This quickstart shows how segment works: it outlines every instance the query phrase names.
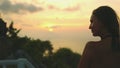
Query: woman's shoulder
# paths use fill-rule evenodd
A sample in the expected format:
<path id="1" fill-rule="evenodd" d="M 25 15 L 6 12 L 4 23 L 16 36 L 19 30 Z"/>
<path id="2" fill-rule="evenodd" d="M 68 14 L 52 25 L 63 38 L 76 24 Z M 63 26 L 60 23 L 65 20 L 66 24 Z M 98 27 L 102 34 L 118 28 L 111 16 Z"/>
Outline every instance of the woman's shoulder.
<path id="1" fill-rule="evenodd" d="M 85 48 L 96 52 L 103 50 L 105 50 L 101 42 L 97 41 L 91 41 L 87 43 Z"/>
<path id="2" fill-rule="evenodd" d="M 99 43 L 98 41 L 97 41 L 89 41 L 88 43 L 87 41 L 86 47 L 95 47 L 100 44 Z"/>
<path id="3" fill-rule="evenodd" d="M 90 58 L 91 56 L 91 58 L 94 57 L 96 50 L 95 52 L 96 48 L 95 50 L 95 45 L 93 45 L 97 42 L 91 41 L 87 43 L 84 49 L 83 55 L 88 55 L 86 56 Z"/>
<path id="4" fill-rule="evenodd" d="M 88 41 L 85 47 L 85 49 L 92 50 L 94 50 L 98 42 L 93 41 L 89 41 L 89 43 Z"/>

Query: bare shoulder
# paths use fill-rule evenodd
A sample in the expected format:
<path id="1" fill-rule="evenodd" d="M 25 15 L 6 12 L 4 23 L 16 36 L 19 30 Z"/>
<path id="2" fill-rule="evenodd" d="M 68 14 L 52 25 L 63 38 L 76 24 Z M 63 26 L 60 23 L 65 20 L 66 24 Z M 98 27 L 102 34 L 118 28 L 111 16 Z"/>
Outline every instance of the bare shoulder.
<path id="1" fill-rule="evenodd" d="M 99 43 L 100 42 L 93 41 L 89 41 L 86 45 L 86 47 L 96 47 Z"/>
<path id="2" fill-rule="evenodd" d="M 102 44 L 101 44 L 101 42 L 98 41 L 91 41 L 87 43 L 85 49 L 89 50 L 90 51 L 96 53 L 102 52 L 103 50 L 106 50 L 103 47 L 101 47 Z M 102 51 L 101 50 L 102 50 Z"/>
<path id="3" fill-rule="evenodd" d="M 83 52 L 83 56 L 89 58 L 89 59 L 93 59 L 94 55 L 95 55 L 95 50 L 97 50 L 93 47 L 96 47 L 93 45 L 97 42 L 91 41 L 87 43 L 85 47 Z"/>
<path id="4" fill-rule="evenodd" d="M 85 51 L 86 50 L 92 51 L 95 50 L 95 49 L 97 42 L 93 41 L 91 41 L 87 43 L 85 47 Z"/>
<path id="5" fill-rule="evenodd" d="M 98 42 L 94 41 L 89 41 L 89 43 L 88 41 L 86 45 L 90 45 L 91 47 L 92 44 L 96 44 Z"/>

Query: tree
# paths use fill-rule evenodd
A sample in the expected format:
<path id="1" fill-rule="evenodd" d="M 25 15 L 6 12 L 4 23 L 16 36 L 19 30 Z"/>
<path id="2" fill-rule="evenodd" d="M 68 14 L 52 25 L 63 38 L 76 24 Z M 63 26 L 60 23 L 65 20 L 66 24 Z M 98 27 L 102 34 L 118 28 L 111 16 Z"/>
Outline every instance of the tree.
<path id="1" fill-rule="evenodd" d="M 41 48 L 42 46 L 44 50 L 43 51 L 44 54 L 42 55 L 46 54 L 46 55 L 51 56 L 53 54 L 52 50 L 53 52 L 53 48 L 51 42 L 47 40 L 48 41 L 43 41 L 42 44 Z M 47 54 L 45 53 L 47 52 Z"/>
<path id="2" fill-rule="evenodd" d="M 50 67 L 48 68 L 77 68 L 77 65 L 80 59 L 81 54 L 80 56 L 78 53 L 74 53 L 71 49 L 67 48 L 62 48 L 58 49 L 55 53 L 53 53 L 52 57 L 45 57 L 49 60 L 45 60 L 44 63 L 45 64 L 47 64 L 45 65 Z M 46 61 L 46 62 L 45 63 L 45 61 Z M 51 63 L 52 63 L 52 64 L 51 65 Z"/>
<path id="3" fill-rule="evenodd" d="M 7 35 L 7 31 L 6 22 L 4 22 L 4 20 L 0 18 L 0 59 L 4 59 L 9 55 L 10 55 L 11 51 L 12 43 L 11 45 L 9 38 L 8 40 L 6 33 Z"/>
<path id="4" fill-rule="evenodd" d="M 17 29 L 12 26 L 14 25 L 13 21 L 12 21 L 8 28 L 8 36 L 12 38 L 17 38 L 19 36 L 17 36 L 21 29 Z"/>
<path id="5" fill-rule="evenodd" d="M 7 32 L 6 22 L 2 21 L 4 20 L 0 18 L 0 37 L 5 37 Z"/>
<path id="6" fill-rule="evenodd" d="M 11 23 L 8 28 L 7 26 L 6 28 L 6 23 L 1 19 L 0 18 L 0 23 L 2 23 L 2 25 L 0 25 L 0 59 L 4 59 L 8 57 L 9 55 L 13 54 L 13 56 L 14 56 L 18 55 L 17 56 L 21 55 L 21 54 L 17 52 L 19 51 L 20 53 L 20 50 L 23 56 L 24 53 L 24 56 L 23 57 L 27 59 L 31 62 L 38 68 L 40 68 L 40 67 L 45 65 L 49 68 L 77 68 L 77 65 L 79 61 L 80 57 L 80 55 L 79 54 L 72 51 L 71 49 L 67 48 L 60 48 L 60 49 L 53 53 L 53 48 L 51 42 L 49 40 L 43 41 L 39 39 L 32 39 L 28 37 L 27 36 L 23 37 L 18 36 L 18 34 L 21 30 L 22 29 L 18 29 L 14 27 L 14 23 L 12 21 Z M 16 57 L 18 58 L 20 57 Z"/>
<path id="7" fill-rule="evenodd" d="M 57 58 L 55 59 L 62 63 L 66 64 L 67 67 L 72 68 L 77 68 L 77 65 L 79 61 L 80 57 L 81 56 L 77 53 L 72 52 L 72 50 L 68 48 L 61 48 L 54 54 L 54 58 Z"/>

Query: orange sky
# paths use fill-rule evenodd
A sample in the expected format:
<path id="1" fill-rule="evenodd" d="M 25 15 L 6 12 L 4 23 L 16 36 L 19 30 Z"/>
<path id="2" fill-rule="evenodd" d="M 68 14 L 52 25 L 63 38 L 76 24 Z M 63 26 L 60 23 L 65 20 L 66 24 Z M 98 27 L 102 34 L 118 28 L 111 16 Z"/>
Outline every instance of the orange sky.
<path id="1" fill-rule="evenodd" d="M 110 6 L 117 11 L 118 14 L 120 14 L 119 4 L 120 2 L 119 0 L 1 0 L 0 7 L 1 16 L 9 25 L 10 23 L 10 21 L 14 21 L 15 25 L 15 27 L 20 28 L 23 30 L 20 32 L 20 36 L 24 36 L 26 35 L 33 38 L 38 38 L 42 40 L 50 40 L 53 45 L 55 49 L 57 49 L 61 47 L 66 47 L 70 48 L 74 51 L 79 53 L 83 53 L 82 52 L 86 43 L 87 42 L 91 40 L 100 40 L 97 38 L 92 37 L 92 35 L 89 29 L 88 28 L 89 24 L 89 20 L 92 10 L 93 10 L 98 7 L 104 5 L 108 5 Z"/>

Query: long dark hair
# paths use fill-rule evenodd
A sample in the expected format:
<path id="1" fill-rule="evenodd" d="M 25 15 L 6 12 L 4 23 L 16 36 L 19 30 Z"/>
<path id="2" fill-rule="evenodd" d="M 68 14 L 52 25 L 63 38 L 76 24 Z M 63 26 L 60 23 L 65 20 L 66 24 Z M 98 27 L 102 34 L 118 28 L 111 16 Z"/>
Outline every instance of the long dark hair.
<path id="1" fill-rule="evenodd" d="M 93 15 L 95 15 L 98 19 L 99 20 L 107 27 L 107 29 L 111 35 L 112 36 L 112 40 L 111 47 L 113 51 L 120 51 L 119 38 L 119 18 L 116 13 L 111 7 L 107 6 L 101 6 L 99 7 L 93 11 Z"/>

